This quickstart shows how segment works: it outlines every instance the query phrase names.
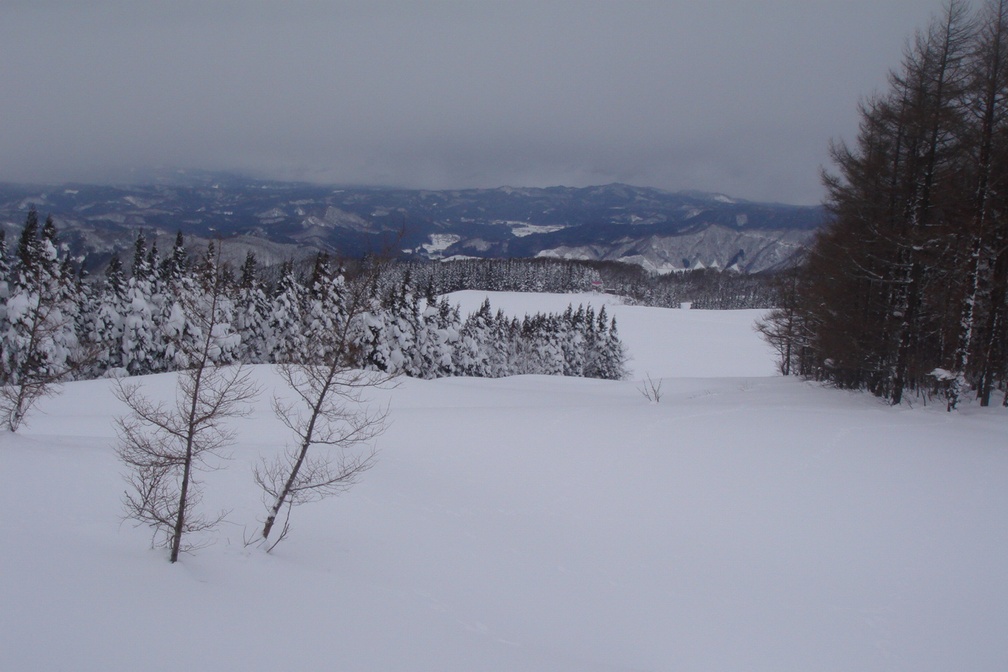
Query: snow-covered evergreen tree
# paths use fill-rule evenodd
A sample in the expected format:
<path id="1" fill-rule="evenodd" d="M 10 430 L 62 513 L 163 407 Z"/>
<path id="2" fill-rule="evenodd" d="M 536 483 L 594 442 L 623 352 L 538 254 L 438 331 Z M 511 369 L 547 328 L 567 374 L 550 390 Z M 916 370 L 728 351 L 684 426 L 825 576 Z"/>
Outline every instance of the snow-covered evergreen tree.
<path id="1" fill-rule="evenodd" d="M 2 335 L 2 366 L 5 380 L 14 384 L 33 376 L 52 376 L 66 368 L 72 349 L 77 346 L 72 313 L 67 316 L 68 303 L 58 256 L 55 226 L 50 216 L 40 234 L 36 211 L 31 209 L 18 246 L 18 255 L 12 270 L 6 305 L 4 331 Z"/>
<path id="2" fill-rule="evenodd" d="M 4 423 L 10 431 L 16 431 L 35 402 L 40 398 L 52 393 L 58 384 L 69 377 L 80 358 L 75 316 L 79 305 L 74 288 L 74 274 L 69 266 L 65 269 L 60 265 L 55 224 L 50 216 L 40 233 L 36 210 L 30 209 L 19 243 L 17 259 L 13 265 L 0 330 L 0 407 Z"/>
<path id="3" fill-rule="evenodd" d="M 6 315 L 6 303 L 9 296 L 9 283 L 11 267 L 7 249 L 5 231 L 0 228 L 0 329 L 2 329 Z"/>
<path id="4" fill-rule="evenodd" d="M 164 360 L 171 369 L 187 369 L 194 365 L 195 352 L 206 356 L 210 362 L 218 366 L 238 361 L 243 358 L 240 347 L 241 339 L 235 328 L 234 301 L 227 293 L 229 282 L 220 262 L 220 248 L 211 240 L 204 254 L 195 265 L 189 265 L 183 251 L 183 240 L 180 233 L 169 262 L 161 266 L 168 271 L 162 278 L 165 317 L 159 326 L 165 349 Z M 212 329 L 212 334 L 205 333 L 208 328 Z"/>
<path id="5" fill-rule="evenodd" d="M 258 277 L 258 266 L 255 254 L 249 251 L 241 268 L 236 292 L 235 309 L 235 328 L 241 339 L 241 350 L 244 361 L 254 364 L 268 363 L 269 359 L 269 346 L 270 340 L 269 321 L 270 305 L 266 295 L 265 287 Z"/>
<path id="6" fill-rule="evenodd" d="M 171 253 L 164 260 L 161 265 L 161 279 L 171 287 L 182 281 L 189 271 L 189 255 L 184 243 L 184 238 L 182 232 L 178 231 Z"/>
<path id="7" fill-rule="evenodd" d="M 398 289 L 391 292 L 382 303 L 384 324 L 381 331 L 385 341 L 379 345 L 379 357 L 385 361 L 386 371 L 393 373 L 401 373 L 408 376 L 422 377 L 421 368 L 417 362 L 416 333 L 419 320 L 415 312 L 416 306 L 407 280 Z"/>
<path id="8" fill-rule="evenodd" d="M 586 316 L 584 306 L 580 304 L 576 312 L 570 304 L 563 315 L 562 330 L 562 347 L 564 355 L 564 367 L 563 376 L 583 376 L 585 345 L 585 326 Z"/>
<path id="9" fill-rule="evenodd" d="M 585 362 L 583 374 L 585 377 L 604 378 L 602 374 L 606 367 L 606 357 L 605 346 L 608 336 L 608 318 L 604 305 L 600 309 L 597 317 L 590 305 L 586 311 L 585 334 Z"/>
<path id="10" fill-rule="evenodd" d="M 318 254 L 305 299 L 303 332 L 305 339 L 305 350 L 300 361 L 309 363 L 322 361 L 327 355 L 326 345 L 331 339 L 331 334 L 345 331 L 344 325 L 349 318 L 345 311 L 344 298 L 344 276 L 333 268 L 328 255 Z M 348 339 L 351 332 L 347 329 Z"/>
<path id="11" fill-rule="evenodd" d="M 426 352 L 424 359 L 430 363 L 429 377 L 441 377 L 455 375 L 454 354 L 460 337 L 461 323 L 461 318 L 457 307 L 451 305 L 446 298 L 442 297 L 434 303 L 428 303 L 424 311 L 424 318 L 425 330 L 428 334 L 425 340 Z"/>
<path id="12" fill-rule="evenodd" d="M 599 372 L 599 378 L 611 380 L 623 380 L 627 375 L 627 355 L 626 348 L 619 337 L 615 318 L 611 319 L 604 343 L 604 356 L 602 360 L 604 364 Z"/>
<path id="13" fill-rule="evenodd" d="M 289 261 L 283 263 L 276 293 L 272 299 L 268 320 L 269 330 L 269 346 L 270 360 L 274 362 L 288 362 L 303 361 L 307 350 L 306 339 L 303 328 L 305 297 L 306 291 L 295 275 L 293 264 Z"/>
<path id="14" fill-rule="evenodd" d="M 145 236 L 140 232 L 135 242 L 131 276 L 126 284 L 125 309 L 121 347 L 122 357 L 122 364 L 130 375 L 143 375 L 164 369 L 161 358 L 164 351 L 160 345 L 162 341 L 159 332 L 159 307 L 155 302 L 154 272 L 150 264 L 150 256 L 147 252 Z"/>
<path id="15" fill-rule="evenodd" d="M 457 375 L 473 377 L 487 377 L 491 375 L 490 358 L 490 344 L 492 337 L 493 314 L 491 310 L 489 299 L 486 298 L 478 311 L 469 315 L 462 326 L 454 353 L 454 367 Z"/>
<path id="16" fill-rule="evenodd" d="M 488 353 L 489 377 L 504 377 L 518 373 L 515 364 L 517 357 L 517 343 L 520 336 L 520 324 L 516 318 L 508 318 L 499 308 L 495 315 L 490 334 L 490 348 Z"/>
<path id="17" fill-rule="evenodd" d="M 128 287 L 119 255 L 114 254 L 105 271 L 103 282 L 93 288 L 94 297 L 91 310 L 92 316 L 88 323 L 87 340 L 94 349 L 94 370 L 97 375 L 121 375 L 126 373 L 123 356 L 123 339 L 125 318 L 128 313 L 127 293 Z"/>

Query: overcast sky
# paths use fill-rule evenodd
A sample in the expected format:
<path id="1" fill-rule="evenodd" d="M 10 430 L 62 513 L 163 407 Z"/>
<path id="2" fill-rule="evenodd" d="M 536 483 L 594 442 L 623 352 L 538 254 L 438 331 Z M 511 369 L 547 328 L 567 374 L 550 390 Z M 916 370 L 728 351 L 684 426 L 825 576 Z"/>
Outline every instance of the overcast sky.
<path id="1" fill-rule="evenodd" d="M 886 72 L 897 65 L 906 38 L 941 8 L 941 0 L 671 0 L 660 2 L 283 2 L 0 0 L 0 181 L 103 181 L 124 179 L 131 170 L 162 167 L 236 170 L 263 177 L 325 182 L 435 188 L 604 184 L 617 181 L 672 190 L 701 189 L 751 199 L 803 204 L 820 202 L 819 168 L 827 164 L 830 138 L 854 138 L 859 98 L 886 88 Z"/>

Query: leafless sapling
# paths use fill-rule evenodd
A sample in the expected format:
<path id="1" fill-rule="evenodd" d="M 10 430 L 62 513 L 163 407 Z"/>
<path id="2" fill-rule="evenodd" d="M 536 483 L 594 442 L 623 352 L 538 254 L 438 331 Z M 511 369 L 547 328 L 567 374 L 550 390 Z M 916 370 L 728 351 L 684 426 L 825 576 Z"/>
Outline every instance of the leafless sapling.
<path id="1" fill-rule="evenodd" d="M 118 381 L 116 396 L 129 408 L 129 414 L 117 419 L 118 455 L 128 470 L 127 479 L 130 487 L 124 497 L 126 516 L 154 529 L 154 543 L 169 547 L 171 563 L 177 562 L 180 551 L 194 549 L 199 543 L 188 541 L 188 535 L 210 529 L 223 518 L 223 513 L 207 517 L 194 510 L 201 498 L 200 484 L 196 477 L 197 472 L 217 468 L 226 457 L 223 452 L 233 443 L 234 433 L 224 424 L 227 419 L 247 415 L 258 389 L 251 376 L 251 370 L 240 365 L 222 366 L 213 358 L 221 351 L 221 340 L 231 338 L 222 305 L 223 298 L 221 276 L 217 271 L 213 284 L 205 292 L 178 298 L 184 300 L 199 338 L 179 341 L 179 345 L 192 348 L 188 369 L 179 373 L 174 403 L 153 400 L 142 393 L 139 383 Z"/>
<path id="2" fill-rule="evenodd" d="M 638 389 L 644 397 L 653 403 L 660 403 L 662 395 L 662 380 L 660 377 L 656 382 L 648 373 L 646 378 Z"/>
<path id="3" fill-rule="evenodd" d="M 279 363 L 276 369 L 292 395 L 286 398 L 275 396 L 273 404 L 276 415 L 293 435 L 293 442 L 273 460 L 264 459 L 254 470 L 254 479 L 263 491 L 267 515 L 261 534 L 263 542 L 267 542 L 282 510 L 287 506 L 287 516 L 279 534 L 266 551 L 272 550 L 288 533 L 290 511 L 293 506 L 340 493 L 356 483 L 361 474 L 375 464 L 375 451 L 371 441 L 385 431 L 388 409 L 368 407 L 367 392 L 388 382 L 390 378 L 385 374 L 361 370 L 353 336 L 360 320 L 371 308 L 372 286 L 365 276 L 346 283 L 341 274 L 323 278 L 324 287 L 317 288 L 317 304 L 307 326 L 313 350 L 309 356 Z"/>

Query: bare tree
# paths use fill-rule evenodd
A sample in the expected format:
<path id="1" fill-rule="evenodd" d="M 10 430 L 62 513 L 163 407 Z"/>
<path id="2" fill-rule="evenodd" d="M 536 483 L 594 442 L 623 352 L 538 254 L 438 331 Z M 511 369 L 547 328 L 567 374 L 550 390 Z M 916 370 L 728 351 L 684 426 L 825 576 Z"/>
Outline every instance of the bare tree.
<path id="1" fill-rule="evenodd" d="M 799 273 L 797 269 L 792 269 L 779 275 L 774 281 L 778 288 L 779 304 L 767 314 L 765 318 L 756 322 L 754 328 L 768 344 L 772 346 L 777 353 L 778 367 L 782 375 L 787 376 L 797 372 L 799 367 L 795 365 L 800 356 L 801 322 L 797 304 L 798 296 Z"/>
<path id="2" fill-rule="evenodd" d="M 660 403 L 662 396 L 662 380 L 660 377 L 656 382 L 648 373 L 645 379 L 637 390 L 652 403 Z"/>
<path id="3" fill-rule="evenodd" d="M 1008 281 L 1008 252 L 998 259 L 1005 247 L 1005 130 L 1008 72 L 1008 4 L 1003 0 L 989 0 L 983 13 L 975 17 L 964 0 L 947 0 L 941 15 L 909 42 L 901 66 L 890 74 L 890 91 L 870 98 L 861 107 L 861 124 L 855 145 L 834 144 L 830 151 L 839 173 L 824 176 L 831 221 L 817 236 L 802 273 L 797 302 L 798 357 L 786 338 L 777 342 L 800 372 L 845 387 L 867 389 L 898 404 L 907 393 L 922 396 L 945 395 L 948 409 L 954 408 L 963 390 L 976 386 L 983 404 L 989 401 L 983 391 L 1004 380 L 1002 318 Z M 788 314 L 777 310 L 768 324 L 770 337 L 789 336 Z"/>
<path id="4" fill-rule="evenodd" d="M 975 382 L 981 405 L 988 406 L 995 378 L 1004 378 L 1005 309 L 1008 302 L 1008 220 L 1005 216 L 1005 196 L 1008 183 L 1008 154 L 1005 150 L 1005 136 L 1008 129 L 1008 0 L 987 0 L 982 10 L 967 102 L 967 118 L 973 133 L 975 149 L 971 156 L 976 176 L 976 188 L 973 215 L 972 242 L 966 264 L 966 290 L 961 301 L 958 345 L 951 368 L 954 373 L 963 372 Z"/>
<path id="5" fill-rule="evenodd" d="M 194 544 L 183 539 L 185 535 L 210 529 L 223 518 L 223 513 L 208 518 L 194 511 L 202 496 L 196 472 L 216 468 L 226 456 L 222 453 L 234 440 L 234 432 L 224 425 L 226 419 L 248 415 L 250 403 L 258 393 L 249 369 L 241 366 L 220 367 L 214 357 L 222 351 L 221 342 L 231 337 L 222 306 L 222 280 L 219 270 L 215 270 L 213 283 L 206 294 L 181 297 L 198 330 L 195 339 L 179 339 L 179 346 L 191 343 L 190 369 L 179 373 L 174 404 L 153 401 L 141 392 L 140 384 L 120 381 L 115 394 L 129 409 L 130 414 L 117 419 L 118 455 L 129 470 L 127 478 L 131 488 L 125 494 L 124 503 L 127 517 L 154 528 L 154 542 L 170 548 L 170 562 L 176 562 L 181 551 L 194 549 Z"/>
<path id="6" fill-rule="evenodd" d="M 288 534 L 290 510 L 293 506 L 341 493 L 354 484 L 362 473 L 373 467 L 376 452 L 370 442 L 385 430 L 388 408 L 368 408 L 366 393 L 389 381 L 389 375 L 360 370 L 360 358 L 354 343 L 361 320 L 371 308 L 373 289 L 367 276 L 347 283 L 341 274 L 319 273 L 312 289 L 314 308 L 307 311 L 305 327 L 313 350 L 308 356 L 276 365 L 278 372 L 293 394 L 290 399 L 274 396 L 274 409 L 277 416 L 292 432 L 295 442 L 273 460 L 264 460 L 254 471 L 254 478 L 263 491 L 268 512 L 261 535 L 264 542 L 268 540 L 281 511 L 287 506 L 287 515 L 280 534 L 267 550 L 271 550 Z"/>

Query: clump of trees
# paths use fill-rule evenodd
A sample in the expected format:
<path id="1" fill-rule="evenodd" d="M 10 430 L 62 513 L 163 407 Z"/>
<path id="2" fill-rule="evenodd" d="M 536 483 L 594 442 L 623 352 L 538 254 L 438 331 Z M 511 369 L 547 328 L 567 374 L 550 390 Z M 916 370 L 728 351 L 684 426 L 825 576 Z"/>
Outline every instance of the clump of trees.
<path id="1" fill-rule="evenodd" d="M 438 294 L 442 294 L 467 289 L 491 291 L 551 292 L 557 293 L 591 291 L 595 283 L 602 281 L 602 274 L 591 265 L 578 261 L 543 258 L 523 259 L 494 259 L 469 258 L 447 261 L 410 261 L 396 264 L 389 269 L 389 277 L 400 280 L 408 273 L 416 285 Z"/>
<path id="2" fill-rule="evenodd" d="M 639 265 L 610 261 L 588 261 L 536 258 L 532 259 L 464 259 L 448 261 L 406 262 L 393 265 L 386 274 L 386 281 L 399 282 L 408 275 L 415 285 L 430 294 L 441 294 L 467 289 L 495 291 L 542 292 L 586 292 L 599 290 L 625 297 L 640 305 L 678 308 L 683 303 L 691 303 L 694 308 L 722 310 L 753 308 L 771 308 L 779 304 L 775 273 L 746 274 L 715 269 L 699 269 L 680 271 L 661 275 L 648 272 Z"/>
<path id="3" fill-rule="evenodd" d="M 890 74 L 889 89 L 862 102 L 860 130 L 854 144 L 836 143 L 831 150 L 838 172 L 824 175 L 831 221 L 812 246 L 804 268 L 787 281 L 780 306 L 760 328 L 781 353 L 781 369 L 851 388 L 862 388 L 898 404 L 909 396 L 943 396 L 950 409 L 971 389 L 985 406 L 1006 381 L 1006 302 L 1008 298 L 1008 0 L 989 0 L 976 13 L 962 0 L 950 0 L 942 14 L 908 43 L 901 65 Z"/>
<path id="4" fill-rule="evenodd" d="M 30 209 L 13 259 L 9 259 L 4 235 L 0 230 L 0 417 L 8 431 L 17 431 L 37 401 L 56 392 L 60 384 L 80 371 L 90 357 L 82 345 L 75 325 L 80 312 L 80 280 L 75 274 L 68 258 L 60 259 L 55 225 L 50 216 L 40 230 L 37 211 Z"/>
<path id="5" fill-rule="evenodd" d="M 37 399 L 56 391 L 61 381 L 109 376 L 120 377 L 188 369 L 201 331 L 198 315 L 191 309 L 219 282 L 219 329 L 230 329 L 228 338 L 217 342 L 215 359 L 225 363 L 313 363 L 319 359 L 319 325 L 332 324 L 338 307 L 325 297 L 336 282 L 343 293 L 353 283 L 362 282 L 362 301 L 347 334 L 353 365 L 387 374 L 429 378 L 454 375 L 502 376 L 526 373 L 561 373 L 565 375 L 612 378 L 623 377 L 625 358 L 613 321 L 584 307 L 561 315 L 532 315 L 519 320 L 489 313 L 489 307 L 465 317 L 435 293 L 430 282 L 421 292 L 409 272 L 365 263 L 337 265 L 325 254 L 319 254 L 313 265 L 302 269 L 287 261 L 277 269 L 261 266 L 250 252 L 238 270 L 217 262 L 213 242 L 204 254 L 191 255 L 180 233 L 165 257 L 142 233 L 137 235 L 128 266 L 115 254 L 101 276 L 90 278 L 59 243 L 51 217 L 40 227 L 35 209 L 30 211 L 15 254 L 10 256 L 0 236 L 0 412 L 6 428 L 16 431 Z"/>

